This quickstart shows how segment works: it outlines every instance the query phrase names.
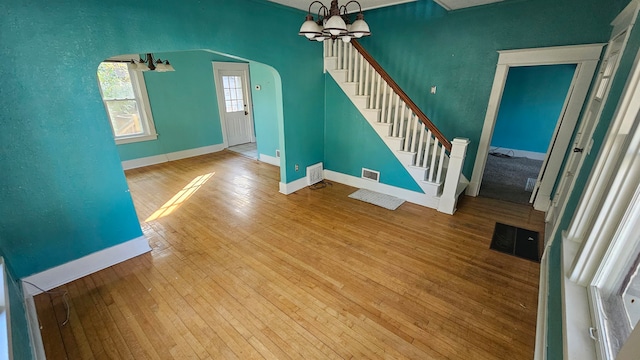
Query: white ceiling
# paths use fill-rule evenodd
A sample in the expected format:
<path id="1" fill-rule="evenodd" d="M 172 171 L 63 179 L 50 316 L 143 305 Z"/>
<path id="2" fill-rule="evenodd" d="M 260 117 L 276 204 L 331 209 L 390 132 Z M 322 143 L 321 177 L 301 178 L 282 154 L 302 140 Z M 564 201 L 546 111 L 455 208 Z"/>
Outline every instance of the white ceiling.
<path id="1" fill-rule="evenodd" d="M 409 2 L 418 1 L 416 0 L 361 0 L 358 2 L 362 5 L 362 10 L 366 10 L 395 5 Z M 305 12 L 309 10 L 309 5 L 314 0 L 268 0 L 270 1 L 305 11 Z M 355 4 L 352 4 L 347 8 L 350 13 L 356 12 L 358 9 Z M 322 0 L 321 2 L 326 6 L 330 8 L 331 0 Z M 315 3 L 312 8 L 312 12 L 317 12 L 319 5 Z M 339 0 L 339 5 L 343 5 L 348 2 L 345 0 Z"/>
<path id="2" fill-rule="evenodd" d="M 447 10 L 456 10 L 471 7 L 489 4 L 504 1 L 502 0 L 433 0 Z"/>

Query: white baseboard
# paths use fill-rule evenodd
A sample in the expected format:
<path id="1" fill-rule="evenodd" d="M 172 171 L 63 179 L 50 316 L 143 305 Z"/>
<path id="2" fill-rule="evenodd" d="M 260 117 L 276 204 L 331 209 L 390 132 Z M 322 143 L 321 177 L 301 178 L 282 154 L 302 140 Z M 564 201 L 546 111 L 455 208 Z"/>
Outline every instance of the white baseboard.
<path id="1" fill-rule="evenodd" d="M 288 195 L 295 192 L 308 186 L 306 177 L 302 178 L 289 183 L 285 183 L 281 182 L 279 184 L 279 188 L 280 193 L 287 195 Z"/>
<path id="2" fill-rule="evenodd" d="M 437 209 L 440 199 L 436 197 L 429 196 L 422 193 L 404 189 L 381 183 L 376 182 L 361 178 L 329 170 L 324 170 L 324 175 L 325 179 L 332 181 L 359 188 L 361 188 L 397 197 L 409 202 L 431 208 Z"/>
<path id="3" fill-rule="evenodd" d="M 276 166 L 280 167 L 280 158 L 267 155 L 263 154 L 259 154 L 259 161 L 260 161 Z"/>
<path id="4" fill-rule="evenodd" d="M 34 300 L 32 295 L 27 295 L 23 286 L 24 297 L 25 295 L 24 302 L 25 310 L 27 318 L 27 322 L 33 358 L 35 360 L 46 360 L 45 352 L 41 335 L 39 322 L 36 308 Z"/>
<path id="5" fill-rule="evenodd" d="M 225 149 L 225 144 L 217 144 L 208 146 L 174 152 L 165 154 L 157 155 L 135 159 L 122 161 L 122 168 L 125 170 L 148 166 L 171 161 L 174 161 L 186 158 L 217 152 Z"/>
<path id="6" fill-rule="evenodd" d="M 534 152 L 513 149 L 503 148 L 496 148 L 495 150 L 489 151 L 498 153 L 505 154 L 515 157 L 523 157 L 535 160 L 544 160 L 546 156 L 546 153 Z"/>
<path id="7" fill-rule="evenodd" d="M 24 293 L 29 296 L 35 296 L 43 291 L 27 283 L 31 283 L 46 291 L 57 287 L 116 264 L 147 252 L 151 251 L 147 238 L 144 235 L 139 237 L 106 249 L 101 250 L 91 254 L 64 264 L 44 271 L 21 279 Z"/>

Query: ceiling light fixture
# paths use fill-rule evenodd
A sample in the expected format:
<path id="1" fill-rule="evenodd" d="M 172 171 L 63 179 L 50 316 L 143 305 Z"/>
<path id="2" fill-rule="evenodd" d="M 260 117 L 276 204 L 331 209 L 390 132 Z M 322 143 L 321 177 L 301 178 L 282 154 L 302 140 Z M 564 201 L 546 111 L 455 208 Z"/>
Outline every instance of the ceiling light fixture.
<path id="1" fill-rule="evenodd" d="M 155 59 L 151 53 L 147 53 L 145 59 L 141 58 L 137 61 L 131 59 L 132 69 L 138 71 L 145 71 L 168 72 L 176 71 L 175 70 L 168 60 Z"/>
<path id="2" fill-rule="evenodd" d="M 348 2 L 344 5 L 338 6 L 338 0 L 332 0 L 329 9 L 319 1 L 313 1 L 309 6 L 308 14 L 305 21 L 300 29 L 299 34 L 312 41 L 323 41 L 327 39 L 341 39 L 345 42 L 349 42 L 353 38 L 360 38 L 371 34 L 368 24 L 364 21 L 364 17 L 360 3 L 354 0 Z M 352 3 L 358 4 L 359 10 L 356 19 L 353 23 L 350 22 L 349 15 L 346 8 Z M 320 5 L 317 14 L 317 19 L 312 15 L 311 8 L 316 3 Z"/>

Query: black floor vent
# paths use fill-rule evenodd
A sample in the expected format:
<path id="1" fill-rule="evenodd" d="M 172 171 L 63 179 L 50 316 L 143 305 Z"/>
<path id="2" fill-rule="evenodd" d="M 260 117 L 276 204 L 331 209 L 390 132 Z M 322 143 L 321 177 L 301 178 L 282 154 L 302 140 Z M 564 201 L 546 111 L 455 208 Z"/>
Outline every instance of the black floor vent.
<path id="1" fill-rule="evenodd" d="M 540 262 L 539 249 L 539 233 L 537 232 L 499 223 L 496 224 L 490 248 L 494 250 L 512 255 L 537 262 Z"/>

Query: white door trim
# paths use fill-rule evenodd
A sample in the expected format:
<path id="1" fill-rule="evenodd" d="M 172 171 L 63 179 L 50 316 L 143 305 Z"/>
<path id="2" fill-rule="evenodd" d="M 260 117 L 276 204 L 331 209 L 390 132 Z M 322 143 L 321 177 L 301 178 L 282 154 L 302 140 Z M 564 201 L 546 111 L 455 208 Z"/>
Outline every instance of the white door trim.
<path id="1" fill-rule="evenodd" d="M 225 110 L 224 97 L 221 91 L 222 87 L 220 80 L 220 71 L 243 71 L 245 81 L 243 85 L 243 91 L 245 94 L 247 102 L 247 110 L 250 122 L 251 130 L 251 142 L 256 142 L 253 112 L 253 104 L 251 96 L 249 65 L 248 63 L 216 62 L 212 62 L 216 92 L 216 97 L 219 110 L 219 114 L 223 138 L 224 149 L 228 147 L 227 131 L 225 121 Z"/>
<path id="2" fill-rule="evenodd" d="M 577 64 L 576 71 L 571 87 L 573 89 L 564 114 L 564 121 L 575 126 L 597 66 L 604 44 L 587 44 L 581 45 L 499 51 L 499 58 L 480 140 L 470 183 L 465 194 L 472 196 L 478 196 L 494 129 L 506 81 L 510 67 L 563 64 Z M 558 172 L 564 157 L 564 153 L 549 159 L 546 170 Z M 566 148 L 571 139 L 571 132 L 564 134 L 560 133 L 556 141 L 557 148 Z M 550 194 L 553 183 L 552 180 L 548 191 Z M 550 200 L 547 198 L 547 206 Z M 560 135 L 564 136 L 561 140 Z"/>

